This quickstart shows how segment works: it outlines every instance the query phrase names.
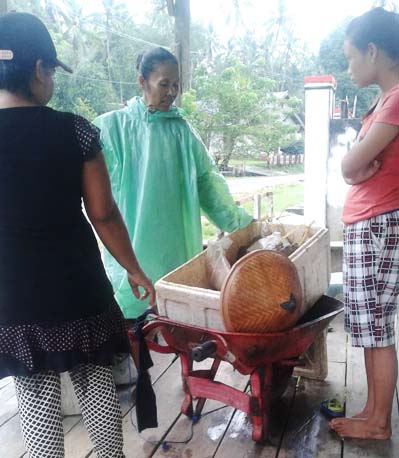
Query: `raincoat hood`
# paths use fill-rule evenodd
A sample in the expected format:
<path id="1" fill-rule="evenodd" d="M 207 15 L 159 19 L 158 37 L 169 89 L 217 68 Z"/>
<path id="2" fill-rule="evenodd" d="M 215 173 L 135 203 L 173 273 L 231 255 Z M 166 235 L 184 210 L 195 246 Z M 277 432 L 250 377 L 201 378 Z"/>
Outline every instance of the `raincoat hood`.
<path id="1" fill-rule="evenodd" d="M 183 110 L 173 105 L 170 106 L 168 111 L 164 112 L 159 110 L 151 110 L 146 106 L 141 97 L 137 96 L 129 100 L 127 106 L 127 111 L 132 113 L 133 116 L 137 116 L 147 122 L 152 122 L 161 121 L 165 119 L 172 119 L 183 118 L 185 114 Z"/>

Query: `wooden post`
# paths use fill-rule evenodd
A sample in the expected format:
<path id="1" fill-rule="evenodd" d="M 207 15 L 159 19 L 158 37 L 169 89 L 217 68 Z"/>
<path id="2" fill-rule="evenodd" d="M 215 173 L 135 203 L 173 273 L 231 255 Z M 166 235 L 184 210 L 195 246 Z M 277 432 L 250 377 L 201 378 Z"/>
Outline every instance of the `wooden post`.
<path id="1" fill-rule="evenodd" d="M 0 0 L 0 14 L 5 14 L 7 11 L 7 0 Z"/>
<path id="2" fill-rule="evenodd" d="M 262 211 L 261 206 L 262 202 L 262 198 L 261 194 L 254 194 L 254 199 L 253 204 L 254 202 L 253 211 L 253 218 L 257 220 L 259 220 L 261 219 Z"/>
<path id="3" fill-rule="evenodd" d="M 181 104 L 181 94 L 189 88 L 190 78 L 190 0 L 167 0 L 167 5 L 169 14 L 175 16 L 175 42 L 174 51 L 179 62 L 180 80 L 180 93 L 176 99 L 176 103 L 179 107 Z"/>
<path id="4" fill-rule="evenodd" d="M 274 214 L 273 203 L 273 193 L 274 192 L 270 191 L 266 193 L 267 205 L 267 217 L 269 221 L 272 221 L 273 219 Z"/>

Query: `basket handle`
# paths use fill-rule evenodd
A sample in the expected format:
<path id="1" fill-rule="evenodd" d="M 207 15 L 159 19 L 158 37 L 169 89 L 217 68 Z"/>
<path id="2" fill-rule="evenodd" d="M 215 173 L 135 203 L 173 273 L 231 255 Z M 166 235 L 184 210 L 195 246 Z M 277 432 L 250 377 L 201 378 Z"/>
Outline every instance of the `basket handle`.
<path id="1" fill-rule="evenodd" d="M 294 313 L 295 310 L 297 305 L 296 302 L 296 300 L 293 294 L 291 292 L 290 298 L 289 300 L 280 304 L 281 309 L 282 308 L 286 311 L 290 313 Z"/>

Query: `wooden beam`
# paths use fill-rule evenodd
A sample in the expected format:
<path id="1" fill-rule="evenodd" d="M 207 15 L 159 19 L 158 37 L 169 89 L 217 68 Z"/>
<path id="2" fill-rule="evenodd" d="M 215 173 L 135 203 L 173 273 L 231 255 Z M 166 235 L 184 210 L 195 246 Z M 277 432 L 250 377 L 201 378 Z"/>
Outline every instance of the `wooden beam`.
<path id="1" fill-rule="evenodd" d="M 175 7 L 172 9 L 170 4 L 169 10 L 174 12 L 175 22 L 175 52 L 179 62 L 180 72 L 181 92 L 176 101 L 177 105 L 181 106 L 181 93 L 187 90 L 190 85 L 190 0 L 175 0 L 173 6 Z"/>
<path id="2" fill-rule="evenodd" d="M 7 11 L 7 0 L 0 0 L 0 14 L 5 14 Z"/>

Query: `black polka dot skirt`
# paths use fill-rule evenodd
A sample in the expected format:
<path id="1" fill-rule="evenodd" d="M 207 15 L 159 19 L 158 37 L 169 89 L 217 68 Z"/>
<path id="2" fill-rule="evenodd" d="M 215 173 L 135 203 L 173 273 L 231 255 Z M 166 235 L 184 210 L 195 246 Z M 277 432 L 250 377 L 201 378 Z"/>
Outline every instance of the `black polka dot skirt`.
<path id="1" fill-rule="evenodd" d="M 126 323 L 117 303 L 113 303 L 108 309 L 99 315 L 55 325 L 49 325 L 45 323 L 8 326 L 0 326 L 0 378 L 11 376 L 27 376 L 37 373 L 50 370 L 57 372 L 67 371 L 79 364 L 86 363 L 103 366 L 108 366 L 112 364 L 114 354 L 130 352 Z"/>

